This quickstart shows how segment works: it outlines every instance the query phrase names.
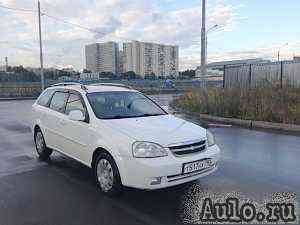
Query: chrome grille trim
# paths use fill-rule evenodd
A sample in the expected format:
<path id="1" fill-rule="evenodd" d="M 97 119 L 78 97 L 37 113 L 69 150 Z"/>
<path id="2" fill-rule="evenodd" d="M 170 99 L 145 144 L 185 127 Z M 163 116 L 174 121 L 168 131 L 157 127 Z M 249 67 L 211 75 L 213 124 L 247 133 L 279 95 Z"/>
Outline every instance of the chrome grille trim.
<path id="1" fill-rule="evenodd" d="M 180 156 L 184 156 L 184 155 L 196 153 L 204 151 L 206 148 L 206 140 L 202 140 L 191 144 L 183 145 L 169 146 L 170 151 L 176 155 Z"/>

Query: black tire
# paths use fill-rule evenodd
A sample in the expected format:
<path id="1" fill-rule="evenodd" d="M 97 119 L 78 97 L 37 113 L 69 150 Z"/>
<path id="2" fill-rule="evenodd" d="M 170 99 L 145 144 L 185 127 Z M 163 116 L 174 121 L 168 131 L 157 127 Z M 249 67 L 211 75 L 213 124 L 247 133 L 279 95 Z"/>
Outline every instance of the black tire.
<path id="1" fill-rule="evenodd" d="M 40 159 L 43 160 L 48 160 L 53 151 L 51 149 L 47 148 L 44 138 L 44 137 L 41 130 L 39 129 L 37 129 L 34 134 L 35 147 Z"/>
<path id="2" fill-rule="evenodd" d="M 111 196 L 111 197 L 118 196 L 123 192 L 123 188 L 119 172 L 118 168 L 113 158 L 109 154 L 105 153 L 100 153 L 96 158 L 93 168 L 94 178 L 97 185 L 100 191 L 106 195 Z M 103 161 L 106 162 L 106 161 L 109 162 L 113 176 L 113 177 L 110 187 L 111 185 L 111 188 L 107 190 L 101 186 L 104 184 L 101 184 L 98 175 L 98 167 L 99 163 L 103 163 Z M 104 174 L 100 171 L 99 169 L 99 173 Z"/>

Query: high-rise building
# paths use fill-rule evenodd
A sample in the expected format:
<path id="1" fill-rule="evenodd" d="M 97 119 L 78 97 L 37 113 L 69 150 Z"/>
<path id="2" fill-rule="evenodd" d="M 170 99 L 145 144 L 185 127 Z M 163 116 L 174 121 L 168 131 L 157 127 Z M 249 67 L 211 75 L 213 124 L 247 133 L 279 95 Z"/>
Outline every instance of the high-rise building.
<path id="1" fill-rule="evenodd" d="M 119 61 L 119 48 L 118 43 L 114 42 L 108 42 L 104 43 L 96 43 L 88 45 L 85 46 L 86 65 L 86 69 L 91 71 L 100 73 L 103 72 L 110 72 L 116 74 L 118 74 Z"/>
<path id="2" fill-rule="evenodd" d="M 161 76 L 165 77 L 170 76 L 178 77 L 179 57 L 179 50 L 178 46 L 174 46 L 142 42 L 137 41 L 133 41 L 130 43 L 124 43 L 123 48 L 124 55 L 125 59 L 125 72 L 132 71 L 144 77 L 148 75 L 154 74 L 157 76 Z"/>
<path id="3" fill-rule="evenodd" d="M 8 57 L 5 57 L 5 72 L 8 72 Z"/>
<path id="4" fill-rule="evenodd" d="M 124 63 L 124 72 L 133 71 L 133 47 L 132 43 L 124 43 L 123 46 Z"/>
<path id="5" fill-rule="evenodd" d="M 119 51 L 118 67 L 118 72 L 121 74 L 125 72 L 125 58 L 124 53 L 123 51 Z"/>

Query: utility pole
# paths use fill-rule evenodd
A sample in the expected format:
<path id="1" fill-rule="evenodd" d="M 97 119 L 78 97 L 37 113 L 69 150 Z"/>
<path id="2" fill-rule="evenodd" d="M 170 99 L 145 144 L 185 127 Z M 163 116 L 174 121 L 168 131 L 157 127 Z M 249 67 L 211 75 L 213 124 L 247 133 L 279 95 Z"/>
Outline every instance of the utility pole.
<path id="1" fill-rule="evenodd" d="M 277 54 L 277 59 L 279 63 L 280 61 L 280 55 L 281 49 L 289 44 L 290 43 L 286 43 L 280 47 L 279 48 Z"/>
<path id="2" fill-rule="evenodd" d="M 40 1 L 38 1 L 38 14 L 39 30 L 39 35 L 40 51 L 40 65 L 41 81 L 41 85 L 43 91 L 45 88 L 44 72 L 43 63 L 43 55 L 42 40 L 41 23 L 41 14 L 40 5 Z"/>
<path id="3" fill-rule="evenodd" d="M 201 74 L 202 76 L 206 76 L 207 72 L 206 65 L 206 31 L 206 0 L 202 0 L 202 20 L 201 37 Z"/>
<path id="4" fill-rule="evenodd" d="M 5 57 L 5 72 L 8 72 L 8 57 Z"/>

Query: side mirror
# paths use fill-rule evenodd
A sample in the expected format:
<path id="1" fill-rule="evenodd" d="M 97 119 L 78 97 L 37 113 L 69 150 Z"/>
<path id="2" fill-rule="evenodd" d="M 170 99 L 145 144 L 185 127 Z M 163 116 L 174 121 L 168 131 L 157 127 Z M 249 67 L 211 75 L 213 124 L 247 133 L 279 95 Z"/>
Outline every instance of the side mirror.
<path id="1" fill-rule="evenodd" d="M 174 111 L 168 106 L 161 106 L 161 108 L 167 112 L 169 114 L 171 114 L 175 115 L 176 114 L 175 111 Z"/>
<path id="2" fill-rule="evenodd" d="M 77 110 L 73 110 L 72 112 L 71 110 L 68 116 L 69 119 L 75 121 L 84 121 L 85 119 L 85 117 L 83 113 L 81 112 L 83 111 Z"/>

